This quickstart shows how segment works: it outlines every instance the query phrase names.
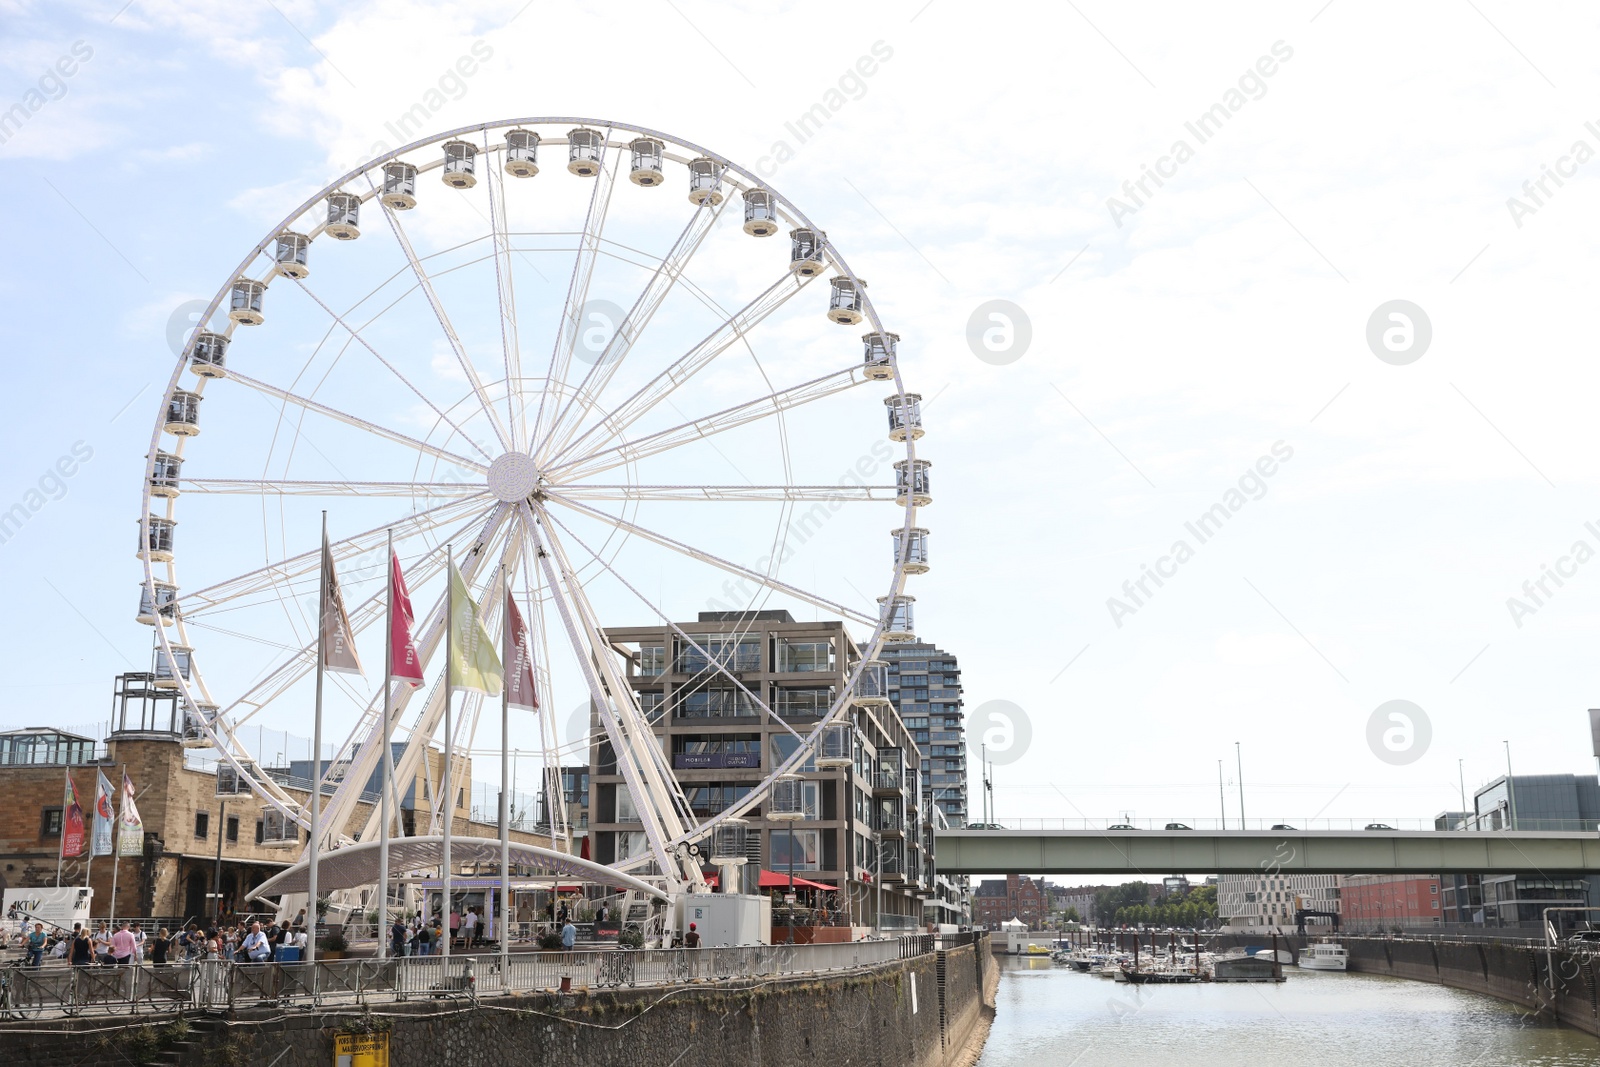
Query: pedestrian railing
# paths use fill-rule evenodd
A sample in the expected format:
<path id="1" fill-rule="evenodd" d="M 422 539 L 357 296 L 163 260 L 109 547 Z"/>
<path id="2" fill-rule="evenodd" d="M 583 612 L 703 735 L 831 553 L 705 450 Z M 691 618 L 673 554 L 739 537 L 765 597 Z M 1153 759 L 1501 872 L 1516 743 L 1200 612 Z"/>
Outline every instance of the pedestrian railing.
<path id="1" fill-rule="evenodd" d="M 494 995 L 590 988 L 618 988 L 801 975 L 852 969 L 911 958 L 935 951 L 936 937 L 916 936 L 843 943 L 673 949 L 612 949 L 554 952 L 516 952 L 505 958 L 497 954 L 328 960 L 311 963 L 237 963 L 219 960 L 167 965 L 17 968 L 12 1001 L 27 1007 L 27 1014 L 118 1014 L 164 1012 L 187 1008 L 222 1011 L 266 1005 L 281 1006 Z"/>

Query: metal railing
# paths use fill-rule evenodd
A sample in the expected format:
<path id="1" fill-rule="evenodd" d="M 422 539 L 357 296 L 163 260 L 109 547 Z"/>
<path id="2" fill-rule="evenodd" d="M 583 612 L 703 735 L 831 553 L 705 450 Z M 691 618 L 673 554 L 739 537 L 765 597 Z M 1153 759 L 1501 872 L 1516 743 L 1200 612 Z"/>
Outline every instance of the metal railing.
<path id="1" fill-rule="evenodd" d="M 662 986 L 685 982 L 776 977 L 841 971 L 911 958 L 936 950 L 936 937 L 924 934 L 844 943 L 632 950 L 628 949 L 513 953 L 505 963 L 498 954 L 246 964 L 217 960 L 165 965 L 9 968 L 11 1012 L 20 1016 L 160 1013 L 183 1009 L 223 1010 L 264 1005 L 350 1003 L 539 992 L 583 988 Z"/>
<path id="2" fill-rule="evenodd" d="M 1228 831 L 1327 831 L 1344 832 L 1377 829 L 1450 833 L 1463 832 L 1456 828 L 1440 830 L 1432 819 L 1382 817 L 1297 819 L 1291 816 L 1248 820 L 1242 828 L 1238 819 L 1192 818 L 1178 816 L 1162 818 L 1004 818 L 999 822 L 1002 829 L 1023 831 L 1029 830 L 1101 831 L 1125 827 L 1143 831 L 1163 832 L 1169 824 L 1179 824 L 1185 829 L 1199 832 Z M 1507 830 L 1547 833 L 1564 832 L 1594 832 L 1600 828 L 1600 819 L 1539 819 L 1518 817 L 1514 827 L 1482 825 L 1472 828 L 1484 832 Z"/>

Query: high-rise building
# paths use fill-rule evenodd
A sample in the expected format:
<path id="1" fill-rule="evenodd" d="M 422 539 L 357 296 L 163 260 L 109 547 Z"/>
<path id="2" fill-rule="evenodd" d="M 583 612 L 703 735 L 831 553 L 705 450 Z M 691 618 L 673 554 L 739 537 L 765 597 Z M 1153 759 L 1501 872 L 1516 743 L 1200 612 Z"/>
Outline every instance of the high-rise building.
<path id="1" fill-rule="evenodd" d="M 800 740 L 834 704 L 861 652 L 840 621 L 796 622 L 785 609 L 748 612 L 702 611 L 694 622 L 606 629 L 606 640 L 625 665 L 627 678 L 694 815 L 704 820 L 734 805 L 796 750 Z M 768 820 L 759 804 L 746 816 L 761 853 L 742 874 L 744 891 L 757 892 L 764 870 L 771 890 L 786 882 L 789 870 L 804 880 L 835 887 L 856 924 L 869 924 L 880 905 L 884 925 L 919 926 L 934 882 L 931 826 L 924 822 L 917 770 L 920 752 L 891 703 L 876 695 L 851 707 L 856 759 L 851 767 L 819 769 L 809 761 L 800 766 L 805 818 L 797 823 Z M 590 753 L 588 813 L 594 860 L 608 864 L 646 852 L 642 822 L 596 716 Z M 775 714 L 766 716 L 751 697 L 757 697 Z"/>
<path id="2" fill-rule="evenodd" d="M 889 695 L 920 751 L 920 770 L 923 792 L 943 814 L 950 827 L 965 826 L 968 810 L 966 740 L 959 666 L 955 656 L 925 642 L 886 644 L 879 655 L 889 666 Z"/>

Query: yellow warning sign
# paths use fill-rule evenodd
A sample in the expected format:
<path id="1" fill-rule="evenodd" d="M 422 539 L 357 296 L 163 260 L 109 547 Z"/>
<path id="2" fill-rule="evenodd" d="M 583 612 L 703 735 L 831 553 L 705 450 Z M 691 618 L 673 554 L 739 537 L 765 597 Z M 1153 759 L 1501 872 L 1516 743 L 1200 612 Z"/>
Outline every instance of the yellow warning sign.
<path id="1" fill-rule="evenodd" d="M 389 1032 L 363 1034 L 339 1033 L 334 1035 L 334 1067 L 389 1067 Z"/>

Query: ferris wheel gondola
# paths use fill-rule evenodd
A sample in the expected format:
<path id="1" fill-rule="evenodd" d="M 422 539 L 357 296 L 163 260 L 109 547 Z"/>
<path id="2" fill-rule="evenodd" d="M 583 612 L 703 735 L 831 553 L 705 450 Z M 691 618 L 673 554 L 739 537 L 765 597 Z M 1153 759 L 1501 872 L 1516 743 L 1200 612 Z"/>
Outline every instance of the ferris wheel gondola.
<path id="1" fill-rule="evenodd" d="M 384 598 L 367 573 L 392 534 L 420 603 L 415 646 L 431 677 L 443 659 L 445 545 L 450 545 L 484 623 L 495 624 L 505 591 L 525 600 L 543 687 L 573 687 L 589 697 L 642 821 L 660 877 L 676 882 L 698 878 L 697 852 L 731 849 L 740 817 L 778 788 L 858 706 L 885 701 L 880 645 L 912 635 L 905 576 L 926 570 L 927 461 L 916 458 L 922 410 L 901 377 L 897 334 L 886 332 L 859 279 L 820 228 L 747 169 L 685 140 L 620 122 L 526 117 L 459 128 L 373 158 L 317 192 L 275 225 L 220 288 L 176 365 L 160 405 L 145 471 L 139 545 L 145 587 L 138 618 L 153 628 L 159 684 L 177 689 L 188 716 L 187 741 L 214 747 L 221 765 L 273 812 L 273 845 L 293 839 L 307 812 L 249 744 L 243 726 L 295 714 L 316 652 L 305 603 L 321 559 L 295 518 L 303 498 L 364 518 L 331 545 L 336 564 L 358 574 L 349 611 L 355 633 L 381 633 Z M 673 614 L 625 551 L 652 551 L 714 588 L 736 580 L 753 605 L 777 597 L 841 617 L 864 632 L 845 687 L 801 743 L 739 802 L 705 821 L 694 817 L 604 636 L 626 602 L 670 625 Z M 768 505 L 781 529 L 798 507 L 861 508 L 900 516 L 879 607 L 852 591 L 813 591 L 768 563 L 743 565 L 705 539 L 748 505 Z M 837 406 L 875 383 L 887 383 L 895 478 L 888 484 L 797 477 L 799 460 L 849 469 L 855 455 L 829 434 L 810 439 L 799 457 L 788 435 L 791 420 Z M 329 824 L 348 835 L 377 762 L 382 682 L 342 682 L 353 721 L 333 761 L 344 773 L 325 809 Z M 443 684 L 392 688 L 395 717 L 409 722 L 396 780 L 415 776 L 439 727 Z M 770 457 L 746 445 L 738 459 L 776 474 L 768 480 L 711 480 L 720 444 L 774 426 Z M 690 201 L 643 192 L 628 239 L 613 234 L 620 174 L 647 191 L 681 167 Z M 726 243 L 767 236 L 790 227 L 788 257 L 778 250 L 766 279 L 734 266 Z M 573 228 L 515 223 L 541 195 L 583 206 Z M 766 323 L 783 325 L 784 350 L 813 357 L 762 363 L 752 347 Z M 664 360 L 651 338 L 699 320 L 698 337 Z M 566 149 L 568 175 L 540 175 L 538 148 Z M 827 324 L 866 325 L 864 359 Z M 755 373 L 704 374 L 744 353 Z M 547 342 L 526 343 L 547 322 L 548 362 L 523 362 Z M 475 705 L 459 718 L 464 751 L 476 726 Z M 259 473 L 229 468 L 258 444 Z M 546 718 L 542 728 L 548 763 L 560 748 Z M 540 270 L 540 257 L 564 257 L 566 272 Z M 717 226 L 733 192 L 740 196 L 727 228 Z M 204 399 L 208 446 L 195 453 Z M 749 693 L 759 713 L 778 718 L 759 693 Z M 259 524 L 261 541 L 247 551 L 245 531 Z M 434 168 L 446 190 L 417 181 Z M 825 296 L 808 284 L 833 271 Z M 311 253 L 322 237 L 349 244 Z M 626 289 L 612 269 L 634 271 Z M 716 283 L 694 277 L 702 262 Z"/>

